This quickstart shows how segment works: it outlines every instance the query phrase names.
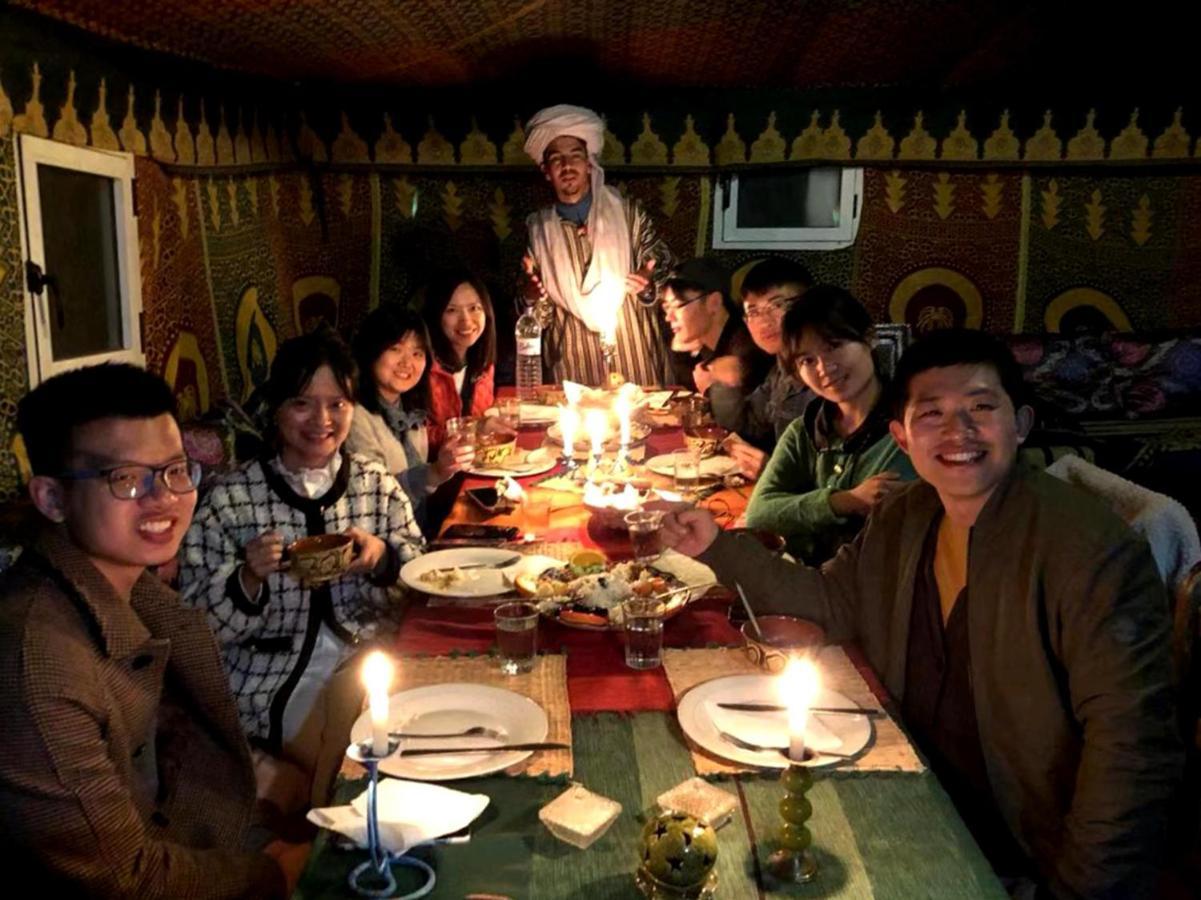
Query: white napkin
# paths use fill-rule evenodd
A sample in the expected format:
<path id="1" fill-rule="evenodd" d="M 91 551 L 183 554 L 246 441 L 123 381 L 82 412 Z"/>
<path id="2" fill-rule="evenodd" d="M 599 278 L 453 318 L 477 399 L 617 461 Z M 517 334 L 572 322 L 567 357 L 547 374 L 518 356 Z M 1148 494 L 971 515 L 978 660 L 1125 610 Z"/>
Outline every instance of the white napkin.
<path id="1" fill-rule="evenodd" d="M 645 396 L 648 406 L 654 409 L 665 409 L 674 391 L 662 391 L 648 392 Z"/>
<path id="2" fill-rule="evenodd" d="M 381 841 L 386 849 L 399 854 L 418 844 L 463 829 L 476 819 L 489 804 L 487 795 L 469 794 L 432 784 L 383 777 L 378 784 L 378 816 Z M 307 819 L 320 827 L 339 832 L 363 847 L 367 847 L 367 792 L 363 791 L 350 805 L 313 809 L 308 814 Z"/>
<path id="3" fill-rule="evenodd" d="M 789 749 L 788 715 L 786 711 L 758 712 L 747 712 L 725 709 L 718 706 L 719 701 L 707 700 L 704 704 L 711 721 L 720 730 L 750 743 L 769 748 Z M 843 744 L 842 739 L 828 729 L 820 720 L 820 716 L 811 713 L 806 722 L 805 745 L 816 752 L 837 751 Z M 719 702 L 744 702 L 724 699 Z"/>
<path id="4" fill-rule="evenodd" d="M 537 420 L 544 421 L 556 421 L 558 414 L 558 406 L 526 402 L 521 402 L 520 407 L 522 417 L 533 421 Z"/>

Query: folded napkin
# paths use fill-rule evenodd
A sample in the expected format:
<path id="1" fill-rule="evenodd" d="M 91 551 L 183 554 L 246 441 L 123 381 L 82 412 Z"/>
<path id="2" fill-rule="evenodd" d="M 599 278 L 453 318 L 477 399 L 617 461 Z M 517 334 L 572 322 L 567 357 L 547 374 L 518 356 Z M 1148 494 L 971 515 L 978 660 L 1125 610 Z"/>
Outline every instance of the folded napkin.
<path id="1" fill-rule="evenodd" d="M 530 420 L 556 421 L 558 414 L 558 408 L 557 406 L 534 403 L 522 402 L 520 405 L 521 415 Z"/>
<path id="2" fill-rule="evenodd" d="M 649 392 L 645 394 L 646 401 L 649 407 L 656 409 L 665 409 L 674 392 L 670 390 L 660 391 Z"/>
<path id="3" fill-rule="evenodd" d="M 377 791 L 379 830 L 383 846 L 391 852 L 402 853 L 416 845 L 465 828 L 479 816 L 489 804 L 487 795 L 469 794 L 432 784 L 383 777 L 379 782 Z M 310 810 L 307 819 L 320 827 L 339 832 L 363 847 L 367 847 L 367 793 L 365 790 L 348 805 Z"/>
<path id="4" fill-rule="evenodd" d="M 720 708 L 715 700 L 707 700 L 704 705 L 712 723 L 720 730 L 752 744 L 770 748 L 789 749 L 788 715 L 786 711 L 758 712 L 746 712 Z M 805 745 L 816 752 L 837 751 L 843 744 L 842 739 L 828 729 L 820 720 L 820 715 L 811 714 L 806 722 Z M 724 697 L 721 702 L 735 702 Z"/>

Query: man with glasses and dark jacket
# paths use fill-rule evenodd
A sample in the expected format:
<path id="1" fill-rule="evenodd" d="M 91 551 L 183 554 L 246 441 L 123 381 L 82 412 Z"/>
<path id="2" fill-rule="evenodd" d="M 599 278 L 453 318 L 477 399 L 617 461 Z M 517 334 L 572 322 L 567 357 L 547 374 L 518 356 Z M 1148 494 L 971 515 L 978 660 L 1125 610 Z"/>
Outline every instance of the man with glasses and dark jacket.
<path id="1" fill-rule="evenodd" d="M 672 333 L 671 356 L 672 381 L 709 398 L 716 423 L 731 431 L 743 418 L 747 395 L 765 380 L 774 359 L 757 347 L 729 295 L 729 275 L 714 257 L 701 257 L 687 261 L 672 272 L 665 285 L 662 298 L 663 315 Z"/>
<path id="2" fill-rule="evenodd" d="M 742 303 L 747 330 L 758 348 L 776 360 L 763 382 L 750 392 L 725 447 L 730 456 L 737 461 L 744 476 L 753 480 L 759 477 L 779 438 L 791 422 L 800 417 L 814 394 L 782 365 L 779 358 L 782 344 L 782 321 L 785 313 L 813 284 L 812 278 L 805 266 L 785 257 L 772 256 L 760 261 L 747 273 L 741 285 Z"/>
<path id="3" fill-rule="evenodd" d="M 266 852 L 251 852 L 244 847 L 255 804 L 255 782 L 248 748 L 211 632 L 202 613 L 181 607 L 176 594 L 146 569 L 173 560 L 194 510 L 199 471 L 184 453 L 172 393 L 161 379 L 130 365 L 103 365 L 61 374 L 43 383 L 20 402 L 18 420 L 33 471 L 28 492 L 43 522 L 17 562 L 0 580 L 0 855 L 54 896 L 173 898 L 189 896 L 270 898 L 286 896 L 285 868 L 298 873 L 295 849 L 276 843 Z"/>

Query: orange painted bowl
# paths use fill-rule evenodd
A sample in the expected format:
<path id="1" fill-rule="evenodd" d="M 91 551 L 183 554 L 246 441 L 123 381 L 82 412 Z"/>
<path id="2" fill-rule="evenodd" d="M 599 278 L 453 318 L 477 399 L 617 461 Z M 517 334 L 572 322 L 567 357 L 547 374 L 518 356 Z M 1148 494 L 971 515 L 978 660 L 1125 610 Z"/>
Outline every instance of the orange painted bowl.
<path id="1" fill-rule="evenodd" d="M 301 538 L 288 546 L 288 570 L 292 576 L 305 583 L 312 584 L 331 580 L 341 575 L 351 563 L 354 551 L 354 542 L 352 536 L 341 534 L 326 534 Z"/>
<path id="2" fill-rule="evenodd" d="M 782 672 L 790 657 L 814 657 L 826 642 L 826 636 L 823 628 L 811 621 L 785 615 L 765 615 L 756 617 L 763 634 L 757 635 L 750 620 L 742 624 L 741 632 L 745 642 L 744 651 L 752 663 L 770 673 L 775 674 Z"/>
<path id="3" fill-rule="evenodd" d="M 726 428 L 716 425 L 704 425 L 696 427 L 685 427 L 684 432 L 685 443 L 688 449 L 698 453 L 702 458 L 713 456 L 717 451 L 729 433 Z"/>
<path id="4" fill-rule="evenodd" d="M 504 462 L 515 451 L 517 440 L 517 434 L 506 430 L 480 434 L 477 438 L 474 465 L 480 468 L 493 468 Z"/>

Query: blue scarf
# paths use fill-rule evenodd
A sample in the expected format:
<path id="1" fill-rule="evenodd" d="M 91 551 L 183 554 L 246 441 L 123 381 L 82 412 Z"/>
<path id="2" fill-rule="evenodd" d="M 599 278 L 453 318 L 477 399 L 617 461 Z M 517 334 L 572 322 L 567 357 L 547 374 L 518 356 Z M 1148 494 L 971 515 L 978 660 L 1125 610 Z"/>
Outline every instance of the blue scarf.
<path id="1" fill-rule="evenodd" d="M 412 468 L 427 462 L 419 454 L 413 443 L 412 432 L 425 425 L 427 413 L 423 410 L 406 411 L 403 407 L 403 399 L 399 399 L 395 405 L 389 404 L 381 399 L 379 405 L 385 421 L 393 433 L 402 444 L 405 454 L 408 468 Z"/>
<path id="2" fill-rule="evenodd" d="M 573 204 L 556 203 L 555 207 L 560 217 L 571 222 L 577 226 L 582 226 L 586 224 L 592 201 L 591 191 L 580 200 Z"/>

